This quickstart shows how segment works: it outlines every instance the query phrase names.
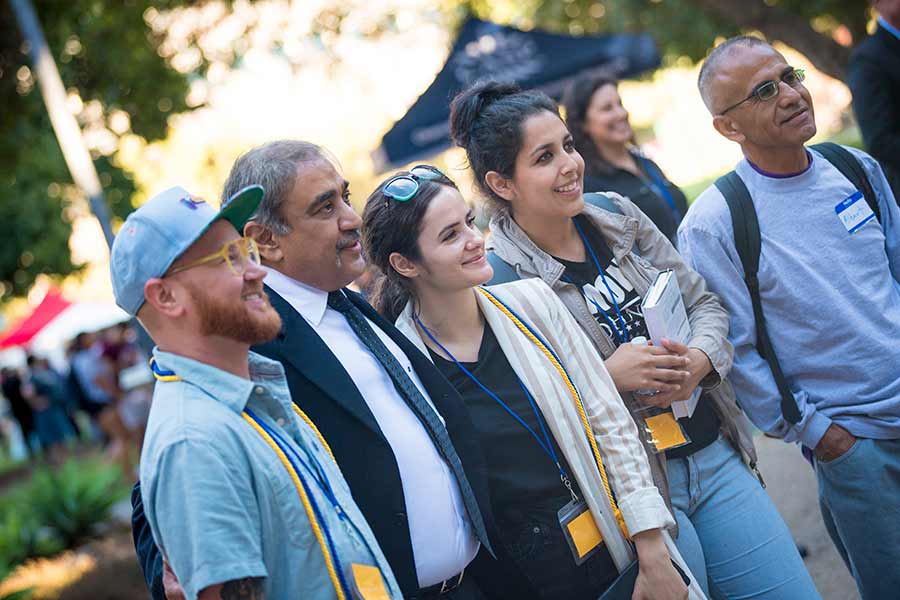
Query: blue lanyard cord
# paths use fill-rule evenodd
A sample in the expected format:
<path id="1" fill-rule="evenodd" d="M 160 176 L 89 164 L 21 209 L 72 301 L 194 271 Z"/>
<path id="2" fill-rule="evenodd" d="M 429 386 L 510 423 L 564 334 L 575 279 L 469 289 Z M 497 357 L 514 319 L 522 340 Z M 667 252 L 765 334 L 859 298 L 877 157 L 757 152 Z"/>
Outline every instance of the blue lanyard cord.
<path id="1" fill-rule="evenodd" d="M 344 515 L 322 467 L 311 453 L 306 453 L 308 458 L 315 466 L 315 470 L 304 464 L 302 459 L 294 447 L 286 441 L 282 435 L 256 416 L 250 409 L 245 409 L 248 414 L 273 438 L 288 458 L 298 475 L 301 475 L 297 463 L 301 464 L 304 471 L 311 475 L 314 480 L 340 517 L 343 519 Z"/>
<path id="2" fill-rule="evenodd" d="M 356 532 L 360 539 L 365 545 L 377 566 L 377 557 L 361 529 L 346 513 L 341 507 L 337 499 L 321 465 L 311 453 L 306 452 L 307 456 L 315 465 L 320 478 L 314 477 L 323 493 L 332 505 L 340 520 L 350 525 Z M 244 410 L 273 438 L 288 458 L 291 464 L 307 491 L 307 495 L 309 498 L 309 491 L 290 455 L 292 455 L 303 464 L 299 455 L 292 445 L 288 444 L 281 435 L 253 414 L 248 408 Z M 316 511 L 322 529 L 327 531 L 317 508 L 310 497 L 310 501 Z M 336 550 L 332 549 L 333 556 L 337 557 Z M 348 598 L 353 595 L 348 594 Z"/>
<path id="3" fill-rule="evenodd" d="M 585 296 L 588 301 L 595 306 L 599 314 L 606 322 L 609 326 L 611 330 L 615 335 L 620 344 L 628 340 L 623 338 L 618 326 L 615 323 L 606 313 L 593 298 Z M 578 285 L 570 278 L 564 275 L 564 279 L 574 285 Z"/>
<path id="4" fill-rule="evenodd" d="M 537 434 L 521 417 L 500 398 L 490 390 L 449 352 L 422 323 L 418 316 L 414 315 L 415 320 L 431 341 L 437 345 L 455 364 L 461 371 L 485 393 L 496 402 L 523 427 L 527 430 L 558 468 L 560 477 L 564 484 L 574 496 L 569 480 L 554 450 L 539 410 L 532 396 L 520 379 L 516 376 L 517 381 L 524 392 L 535 415 L 542 433 L 543 440 Z"/>
<path id="5" fill-rule="evenodd" d="M 658 192 L 667 203 L 675 218 L 676 224 L 680 220 L 681 216 L 675 204 L 674 199 L 662 178 L 661 173 L 646 157 L 640 156 L 645 172 L 650 176 L 659 192 Z"/>
<path id="6" fill-rule="evenodd" d="M 332 556 L 337 567 L 335 570 L 340 583 L 347 598 L 353 597 L 351 589 L 346 580 L 337 551 L 336 547 L 319 508 L 315 502 L 305 478 L 295 463 L 291 454 L 297 455 L 291 446 L 284 441 L 281 436 L 252 412 L 249 408 L 245 408 L 245 412 L 263 429 L 269 434 L 288 459 L 304 490 L 321 529 L 325 536 Z M 326 492 L 324 488 L 320 483 L 320 487 L 332 503 L 338 514 L 343 520 L 343 513 L 333 496 L 330 489 Z M 326 480 L 323 484 L 328 485 Z"/>
<path id="7" fill-rule="evenodd" d="M 621 343 L 630 341 L 630 337 L 619 305 L 611 288 L 608 283 L 603 270 L 593 249 L 582 230 L 577 220 L 573 218 L 573 222 L 580 237 L 592 260 L 600 275 L 601 279 L 609 294 L 609 298 L 612 303 L 616 313 L 621 329 L 616 326 L 597 303 L 597 302 L 588 297 L 588 299 L 600 312 L 600 313 L 616 332 L 618 338 Z"/>

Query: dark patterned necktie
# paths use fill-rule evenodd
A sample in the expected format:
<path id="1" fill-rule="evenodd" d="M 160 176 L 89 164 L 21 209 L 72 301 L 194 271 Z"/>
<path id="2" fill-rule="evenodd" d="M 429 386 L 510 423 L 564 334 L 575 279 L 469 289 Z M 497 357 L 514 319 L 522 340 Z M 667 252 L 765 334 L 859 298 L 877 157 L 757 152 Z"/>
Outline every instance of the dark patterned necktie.
<path id="1" fill-rule="evenodd" d="M 484 522 L 473 491 L 464 471 L 459 457 L 445 427 L 434 410 L 405 371 L 397 359 L 385 345 L 372 328 L 361 311 L 340 291 L 329 293 L 327 302 L 329 307 L 343 314 L 348 323 L 359 338 L 372 353 L 389 375 L 397 390 L 422 423 L 440 453 L 451 469 L 457 481 L 469 518 L 480 541 L 490 549 Z"/>

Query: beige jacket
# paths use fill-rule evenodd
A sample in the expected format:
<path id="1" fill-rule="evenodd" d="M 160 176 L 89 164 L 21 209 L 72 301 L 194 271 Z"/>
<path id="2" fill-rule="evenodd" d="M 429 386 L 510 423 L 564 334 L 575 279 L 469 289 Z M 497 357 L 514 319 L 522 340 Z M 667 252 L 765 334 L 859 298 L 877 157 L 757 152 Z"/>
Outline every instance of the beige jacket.
<path id="1" fill-rule="evenodd" d="M 579 392 L 611 486 L 628 530 L 632 534 L 650 529 L 674 527 L 674 521 L 653 481 L 637 429 L 622 401 L 599 355 L 567 309 L 541 280 L 523 280 L 489 288 L 491 292 L 539 334 L 560 359 Z M 482 294 L 477 293 L 479 307 L 511 366 L 534 397 L 553 435 L 570 466 L 617 567 L 621 570 L 634 559 L 631 547 L 618 527 L 577 408 L 563 379 L 549 359 L 504 313 Z M 428 356 L 427 348 L 414 324 L 412 307 L 409 303 L 396 322 L 396 327 Z"/>
<path id="2" fill-rule="evenodd" d="M 733 349 L 728 340 L 729 317 L 716 296 L 707 289 L 704 279 L 686 265 L 674 247 L 645 214 L 630 201 L 615 193 L 607 193 L 624 213 L 617 214 L 586 204 L 583 213 L 609 244 L 622 273 L 634 286 L 638 294 L 645 296 L 660 270 L 673 269 L 677 276 L 693 333 L 689 346 L 700 349 L 709 357 L 713 370 L 701 383 L 705 396 L 712 404 L 720 419 L 722 432 L 755 472 L 757 457 L 752 439 L 749 421 L 737 405 L 734 392 L 726 377 L 732 365 Z M 615 343 L 597 324 L 582 295 L 576 286 L 561 279 L 565 267 L 536 245 L 505 210 L 492 217 L 490 224 L 491 236 L 488 245 L 502 260 L 515 267 L 521 278 L 540 278 L 553 289 L 605 359 L 615 351 Z M 665 498 L 669 498 L 664 456 L 647 450 L 655 482 Z M 632 394 L 625 394 L 625 401 L 633 415 L 638 405 Z"/>

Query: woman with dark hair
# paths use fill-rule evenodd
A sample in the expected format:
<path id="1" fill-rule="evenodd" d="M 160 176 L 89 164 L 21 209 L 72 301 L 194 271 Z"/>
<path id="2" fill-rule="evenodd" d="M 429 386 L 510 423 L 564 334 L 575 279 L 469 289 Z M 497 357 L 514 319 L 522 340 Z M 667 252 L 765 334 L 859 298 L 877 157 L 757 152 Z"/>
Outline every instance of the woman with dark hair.
<path id="1" fill-rule="evenodd" d="M 628 198 L 641 209 L 669 240 L 675 243 L 677 228 L 687 211 L 686 197 L 678 187 L 669 181 L 657 164 L 645 156 L 636 145 L 627 112 L 622 103 L 616 80 L 605 76 L 579 78 L 568 89 L 564 98 L 566 124 L 572 135 L 575 147 L 585 160 L 584 188 L 586 192 L 614 191 Z"/>
<path id="2" fill-rule="evenodd" d="M 633 538 L 640 559 L 634 599 L 687 598 L 686 586 L 671 561 L 663 529 L 675 524 L 655 486 L 636 430 L 595 350 L 556 295 L 539 280 L 521 281 L 487 290 L 478 285 L 492 277 L 492 267 L 486 262 L 482 235 L 474 225 L 474 216 L 452 181 L 433 167 L 421 165 L 384 181 L 368 198 L 363 216 L 363 240 L 370 260 L 380 271 L 373 291 L 372 303 L 429 357 L 459 391 L 470 412 L 487 462 L 492 511 L 497 525 L 495 549 L 499 564 L 482 555 L 473 574 L 491 597 L 596 599 L 634 558 L 626 536 Z M 576 520 L 595 533 L 579 546 Z M 526 590 L 510 591 L 511 582 L 525 583 Z"/>
<path id="3" fill-rule="evenodd" d="M 494 255 L 519 278 L 540 278 L 554 291 L 605 360 L 605 367 L 643 433 L 657 485 L 672 507 L 679 529 L 677 547 L 702 584 L 714 597 L 800 599 L 819 597 L 784 523 L 761 484 L 754 476 L 756 457 L 746 418 L 738 407 L 727 377 L 734 351 L 727 340 L 729 316 L 702 278 L 685 264 L 669 241 L 639 208 L 618 194 L 608 193 L 609 210 L 585 203 L 582 191 L 584 163 L 554 103 L 541 92 L 523 91 L 512 85 L 484 81 L 459 94 L 451 103 L 451 136 L 466 152 L 477 183 L 493 213 L 490 225 Z M 687 345 L 666 339 L 661 346 L 633 343 L 649 336 L 640 303 L 659 273 L 671 269 L 677 278 L 692 334 Z M 673 401 L 687 401 L 699 386 L 702 393 L 692 415 L 677 420 L 670 407 Z"/>

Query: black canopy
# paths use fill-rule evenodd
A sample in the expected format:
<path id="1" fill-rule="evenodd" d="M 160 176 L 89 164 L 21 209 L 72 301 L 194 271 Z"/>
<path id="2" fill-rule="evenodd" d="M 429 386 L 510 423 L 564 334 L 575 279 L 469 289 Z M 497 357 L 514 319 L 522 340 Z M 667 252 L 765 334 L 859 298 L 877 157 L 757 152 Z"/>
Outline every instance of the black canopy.
<path id="1" fill-rule="evenodd" d="M 659 66 L 660 59 L 654 40 L 648 34 L 621 34 L 575 37 L 538 31 L 523 31 L 470 17 L 464 25 L 443 68 L 425 92 L 383 138 L 381 146 L 373 155 L 377 172 L 382 172 L 439 152 L 449 147 L 449 103 L 455 94 L 473 82 L 485 79 L 514 82 L 525 88 L 539 88 L 559 101 L 566 85 L 575 77 L 597 71 L 609 73 L 619 78 L 629 77 Z"/>

